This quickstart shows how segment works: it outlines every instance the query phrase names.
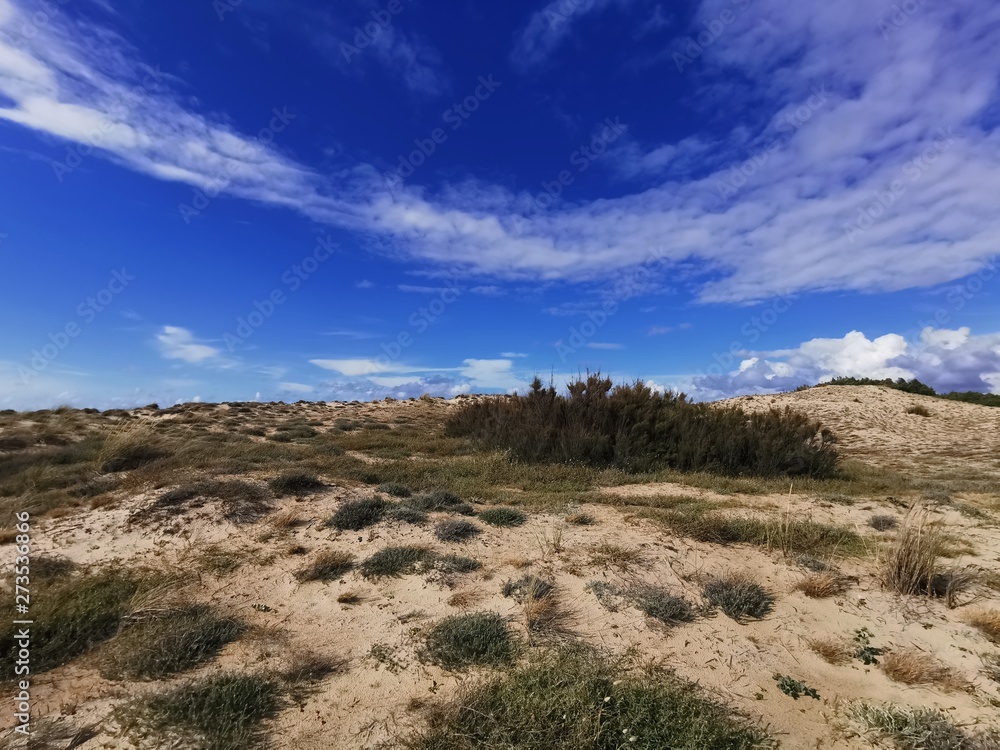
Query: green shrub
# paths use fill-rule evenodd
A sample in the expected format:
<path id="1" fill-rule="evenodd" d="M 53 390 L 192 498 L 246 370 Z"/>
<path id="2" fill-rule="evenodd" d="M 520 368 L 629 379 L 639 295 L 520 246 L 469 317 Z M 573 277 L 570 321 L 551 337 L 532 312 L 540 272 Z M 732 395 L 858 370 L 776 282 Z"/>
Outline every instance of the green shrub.
<path id="1" fill-rule="evenodd" d="M 448 617 L 432 628 L 426 637 L 424 655 L 428 660 L 447 669 L 459 669 L 476 665 L 498 666 L 512 662 L 515 652 L 514 643 L 505 621 L 499 614 L 484 612 Z"/>
<path id="2" fill-rule="evenodd" d="M 482 449 L 508 451 L 513 458 L 526 462 L 578 463 L 635 472 L 668 468 L 684 471 L 706 471 L 730 475 L 774 476 L 781 475 L 831 476 L 838 461 L 832 434 L 816 423 L 790 410 L 748 413 L 738 409 L 691 403 L 683 396 L 655 393 L 641 382 L 613 387 L 611 380 L 592 373 L 587 379 L 568 384 L 569 397 L 559 396 L 551 385 L 547 390 L 536 377 L 529 394 L 491 397 L 464 404 L 453 412 L 446 425 L 446 435 L 471 438 Z"/>
<path id="3" fill-rule="evenodd" d="M 723 706 L 703 696 L 698 687 L 667 672 L 635 673 L 626 669 L 624 663 L 587 648 L 567 647 L 535 653 L 530 661 L 514 669 L 463 686 L 455 699 L 430 711 L 427 727 L 414 736 L 398 739 L 392 746 L 415 750 L 474 750 L 480 748 L 535 748 L 547 750 L 617 750 L 627 748 L 646 750 L 747 750 L 774 747 L 765 732 Z"/>
<path id="4" fill-rule="evenodd" d="M 280 496 L 305 494 L 322 490 L 325 486 L 319 479 L 312 475 L 304 472 L 288 472 L 270 480 L 269 485 L 274 492 Z"/>
<path id="5" fill-rule="evenodd" d="M 384 516 L 389 506 L 387 502 L 381 497 L 362 499 L 345 502 L 325 524 L 341 530 L 351 530 L 356 531 L 379 523 Z"/>
<path id="6" fill-rule="evenodd" d="M 481 533 L 482 529 L 474 524 L 464 520 L 458 519 L 448 519 L 438 523 L 435 527 L 434 534 L 439 540 L 447 542 L 464 542 Z"/>
<path id="7" fill-rule="evenodd" d="M 150 464 L 166 456 L 166 452 L 157 446 L 144 444 L 132 444 L 121 448 L 105 459 L 99 468 L 101 473 L 116 473 L 138 469 Z"/>
<path id="8" fill-rule="evenodd" d="M 375 553 L 361 564 L 359 570 L 365 578 L 393 577 L 408 573 L 430 565 L 435 559 L 434 553 L 425 547 L 411 546 L 387 547 Z"/>
<path id="9" fill-rule="evenodd" d="M 207 750 L 241 750 L 264 747 L 267 741 L 260 728 L 262 722 L 277 715 L 282 703 L 282 689 L 278 681 L 260 676 L 225 673 L 197 679 L 138 700 L 117 713 L 119 720 L 128 733 L 137 739 L 155 740 L 159 747 L 195 747 Z"/>
<path id="10" fill-rule="evenodd" d="M 104 651 L 100 671 L 105 678 L 118 680 L 159 679 L 194 667 L 215 657 L 226 644 L 236 639 L 246 629 L 242 622 L 232 618 L 220 617 L 208 605 L 198 604 L 142 620 L 127 627 L 112 640 Z"/>
<path id="11" fill-rule="evenodd" d="M 703 587 L 702 594 L 709 603 L 717 607 L 734 620 L 741 621 L 746 618 L 760 619 L 770 613 L 774 604 L 774 597 L 761 586 L 743 575 L 732 574 L 727 576 L 711 580 Z"/>
<path id="12" fill-rule="evenodd" d="M 503 507 L 498 507 L 481 511 L 477 516 L 485 523 L 498 527 L 514 527 L 523 525 L 527 520 L 527 515 L 521 511 L 513 508 Z"/>

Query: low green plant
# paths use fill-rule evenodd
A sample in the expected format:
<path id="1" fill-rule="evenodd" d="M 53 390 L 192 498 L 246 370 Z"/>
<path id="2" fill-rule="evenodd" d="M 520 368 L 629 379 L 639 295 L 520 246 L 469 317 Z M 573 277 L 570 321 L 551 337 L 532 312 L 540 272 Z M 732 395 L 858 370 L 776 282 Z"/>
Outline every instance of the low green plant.
<path id="1" fill-rule="evenodd" d="M 158 679 L 190 669 L 215 657 L 226 644 L 236 639 L 246 628 L 238 619 L 218 615 L 208 605 L 196 604 L 178 609 L 153 613 L 125 627 L 104 649 L 101 661 L 101 673 L 105 678 L 119 680 Z"/>
<path id="2" fill-rule="evenodd" d="M 410 497 L 412 494 L 411 490 L 406 486 L 397 482 L 387 482 L 381 484 L 377 487 L 377 491 L 384 493 L 393 497 L 402 498 Z"/>
<path id="3" fill-rule="evenodd" d="M 433 563 L 433 567 L 441 572 L 450 574 L 457 573 L 467 573 L 475 571 L 481 568 L 481 563 L 472 558 L 456 555 L 441 555 L 436 557 Z"/>
<path id="4" fill-rule="evenodd" d="M 373 579 L 383 577 L 393 577 L 431 566 L 436 556 L 431 550 L 425 547 L 413 546 L 395 546 L 386 548 L 377 552 L 362 562 L 358 569 L 365 578 Z"/>
<path id="5" fill-rule="evenodd" d="M 746 618 L 760 619 L 770 613 L 774 604 L 774 596 L 761 586 L 743 574 L 730 574 L 723 577 L 710 580 L 702 589 L 702 595 L 712 605 L 717 607 L 734 620 L 741 621 Z"/>
<path id="6" fill-rule="evenodd" d="M 1000 733 L 987 729 L 969 732 L 955 725 L 948 716 L 937 710 L 894 705 L 857 702 L 847 707 L 846 714 L 882 743 L 890 742 L 900 750 L 992 750 L 1000 745 Z"/>
<path id="7" fill-rule="evenodd" d="M 477 515 L 482 521 L 493 526 L 500 527 L 514 527 L 523 525 L 527 520 L 527 515 L 523 512 L 514 508 L 504 507 L 498 507 L 482 511 Z"/>
<path id="8" fill-rule="evenodd" d="M 500 589 L 503 596 L 514 599 L 520 603 L 528 599 L 540 599 L 549 596 L 554 590 L 554 584 L 545 580 L 529 574 L 515 581 L 506 581 Z"/>
<path id="9" fill-rule="evenodd" d="M 475 665 L 498 666 L 512 662 L 515 654 L 515 645 L 506 623 L 498 613 L 482 612 L 449 617 L 437 624 L 427 633 L 423 655 L 429 661 L 451 670 L 460 669 Z"/>
<path id="10" fill-rule="evenodd" d="M 448 519 L 438 523 L 435 527 L 434 532 L 435 536 L 440 540 L 446 542 L 464 542 L 482 533 L 482 529 L 477 525 L 461 519 Z"/>
<path id="11" fill-rule="evenodd" d="M 299 471 L 284 473 L 271 479 L 268 484 L 274 492 L 280 496 L 295 495 L 302 495 L 322 490 L 326 486 L 318 478 L 311 474 Z"/>
<path id="12" fill-rule="evenodd" d="M 387 501 L 380 497 L 364 498 L 343 503 L 334 514 L 325 524 L 341 530 L 350 530 L 357 531 L 375 525 L 381 521 L 389 508 Z"/>
<path id="13" fill-rule="evenodd" d="M 277 715 L 282 703 L 282 686 L 278 681 L 264 676 L 233 673 L 221 673 L 197 679 L 139 699 L 118 711 L 117 718 L 127 733 L 137 740 L 157 743 L 158 747 L 196 747 L 208 750 L 241 750 L 264 747 L 268 741 L 260 726 L 264 721 Z"/>
<path id="14" fill-rule="evenodd" d="M 668 625 L 675 625 L 693 620 L 695 615 L 694 609 L 688 601 L 660 587 L 648 585 L 639 587 L 633 594 L 637 608 L 649 617 Z"/>
<path id="15" fill-rule="evenodd" d="M 426 512 L 445 512 L 463 515 L 474 515 L 475 511 L 471 505 L 452 493 L 444 490 L 434 490 L 429 492 L 424 492 L 407 499 L 404 503 L 409 507 Z"/>
<path id="16" fill-rule="evenodd" d="M 854 641 L 856 645 L 854 655 L 858 659 L 868 666 L 879 664 L 878 657 L 887 653 L 886 648 L 876 647 L 871 644 L 871 639 L 875 636 L 866 628 L 862 628 L 855 631 Z"/>
<path id="17" fill-rule="evenodd" d="M 780 691 L 796 700 L 803 695 L 816 700 L 820 700 L 820 695 L 815 689 L 808 686 L 801 680 L 797 680 L 787 675 L 775 673 L 772 678 L 777 682 L 777 686 Z"/>
<path id="18" fill-rule="evenodd" d="M 573 645 L 535 651 L 524 664 L 463 685 L 454 700 L 434 707 L 428 714 L 427 725 L 413 735 L 394 739 L 392 746 L 410 750 L 460 750 L 534 748 L 549 750 L 615 750 L 633 747 L 642 750 L 753 750 L 776 747 L 774 742 L 756 725 L 703 695 L 698 687 L 665 671 L 633 669 L 620 658 L 609 657 L 593 649 Z"/>

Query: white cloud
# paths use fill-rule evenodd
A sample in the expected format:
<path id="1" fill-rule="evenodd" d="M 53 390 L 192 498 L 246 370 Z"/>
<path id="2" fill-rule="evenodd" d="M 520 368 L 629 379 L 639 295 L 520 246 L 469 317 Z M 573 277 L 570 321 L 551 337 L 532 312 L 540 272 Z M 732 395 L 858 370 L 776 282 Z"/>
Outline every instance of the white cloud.
<path id="1" fill-rule="evenodd" d="M 216 348 L 206 344 L 198 342 L 190 331 L 184 328 L 169 325 L 164 327 L 156 337 L 162 356 L 169 359 L 176 359 L 191 363 L 201 363 L 218 358 L 221 352 Z"/>
<path id="2" fill-rule="evenodd" d="M 347 376 L 364 376 L 391 371 L 390 365 L 371 359 L 312 359 L 310 363 L 324 369 L 334 371 Z"/>
<path id="3" fill-rule="evenodd" d="M 515 352 L 502 352 L 500 356 L 504 358 L 525 358 L 529 356 L 527 353 Z"/>
<path id="4" fill-rule="evenodd" d="M 598 342 L 589 342 L 585 344 L 585 346 L 592 349 L 599 350 L 620 350 L 625 347 L 620 343 Z"/>
<path id="5" fill-rule="evenodd" d="M 972 335 L 969 328 L 954 330 L 925 328 L 916 341 L 908 341 L 901 335 L 889 334 L 869 340 L 863 333 L 852 331 L 840 339 L 812 339 L 794 349 L 755 353 L 749 353 L 734 372 L 696 377 L 693 382 L 696 394 L 704 398 L 715 398 L 744 393 L 760 393 L 786 391 L 801 385 L 828 381 L 837 377 L 853 377 L 882 379 L 917 378 L 941 392 L 974 390 L 1000 393 L 1000 333 Z"/>

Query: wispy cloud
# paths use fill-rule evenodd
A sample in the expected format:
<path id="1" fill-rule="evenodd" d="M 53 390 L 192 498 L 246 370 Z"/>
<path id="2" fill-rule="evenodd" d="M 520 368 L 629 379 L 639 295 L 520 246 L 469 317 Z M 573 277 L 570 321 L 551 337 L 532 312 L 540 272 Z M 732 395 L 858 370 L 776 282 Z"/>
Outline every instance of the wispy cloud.
<path id="1" fill-rule="evenodd" d="M 624 345 L 619 343 L 603 342 L 586 342 L 585 347 L 597 350 L 619 350 L 624 349 Z"/>
<path id="2" fill-rule="evenodd" d="M 175 359 L 194 364 L 202 363 L 219 358 L 221 353 L 217 348 L 196 340 L 192 332 L 184 328 L 169 325 L 163 327 L 156 337 L 162 356 L 168 359 Z"/>
<path id="3" fill-rule="evenodd" d="M 1000 180 L 1000 140 L 995 117 L 1000 58 L 994 54 L 993 35 L 982 32 L 1000 25 L 1000 6 L 990 0 L 971 0 L 962 7 L 927 4 L 900 31 L 883 41 L 871 22 L 870 6 L 861 0 L 832 4 L 813 0 L 791 7 L 778 0 L 758 0 L 752 13 L 741 14 L 696 62 L 706 85 L 705 105 L 727 106 L 711 86 L 714 76 L 738 66 L 760 100 L 755 109 L 779 116 L 805 104 L 816 84 L 828 86 L 830 103 L 783 142 L 734 195 L 720 188 L 742 164 L 745 154 L 696 179 L 656 171 L 672 162 L 668 143 L 637 153 L 636 169 L 656 180 L 647 190 L 610 198 L 568 204 L 526 217 L 522 197 L 495 184 L 471 182 L 433 194 L 416 185 L 389 192 L 375 167 L 361 163 L 324 177 L 277 148 L 242 134 L 224 119 L 191 112 L 174 91 L 174 82 L 141 66 L 135 49 L 113 32 L 54 19 L 36 38 L 15 40 L 27 6 L 0 0 L 0 119 L 77 144 L 89 143 L 95 128 L 106 134 L 95 146 L 111 160 L 154 177 L 297 210 L 315 221 L 382 236 L 411 258 L 440 267 L 460 266 L 471 274 L 500 279 L 597 282 L 646 263 L 650 248 L 663 246 L 666 267 L 690 266 L 709 273 L 691 280 L 703 302 L 746 302 L 793 291 L 888 291 L 944 283 L 973 273 L 997 253 L 1000 219 L 991 196 Z M 575 20 L 611 6 L 611 0 L 582 3 L 564 25 L 549 28 L 544 15 L 534 17 L 518 40 L 525 62 L 541 61 L 564 40 Z M 712 18 L 721 8 L 718 0 L 704 0 L 695 22 Z M 767 126 L 736 144 L 743 148 L 767 141 Z M 904 188 L 887 207 L 879 199 L 895 181 Z M 946 151 L 934 150 L 944 131 L 952 140 Z M 867 227 L 852 234 L 846 227 L 861 223 Z M 260 127 L 274 115 L 262 112 Z"/>
<path id="4" fill-rule="evenodd" d="M 574 0 L 570 2 L 563 0 L 552 0 L 532 15 L 522 30 L 518 33 L 511 55 L 511 62 L 515 68 L 524 71 L 545 63 L 550 57 L 572 34 L 574 26 L 586 17 L 600 13 L 612 6 L 626 6 L 634 0 Z"/>

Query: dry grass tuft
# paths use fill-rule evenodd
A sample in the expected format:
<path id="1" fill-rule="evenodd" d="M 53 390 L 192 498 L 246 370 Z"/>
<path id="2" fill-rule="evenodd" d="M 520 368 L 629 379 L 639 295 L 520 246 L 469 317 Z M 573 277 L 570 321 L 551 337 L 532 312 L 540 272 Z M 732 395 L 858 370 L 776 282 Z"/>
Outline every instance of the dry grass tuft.
<path id="1" fill-rule="evenodd" d="M 479 601 L 482 597 L 481 593 L 471 589 L 460 591 L 453 594 L 447 599 L 447 605 L 461 609 L 467 609 Z"/>
<path id="2" fill-rule="evenodd" d="M 626 570 L 641 560 L 641 551 L 610 544 L 604 543 L 592 548 L 590 559 L 591 564 L 604 568 L 616 568 L 620 570 Z"/>
<path id="3" fill-rule="evenodd" d="M 938 573 L 938 561 L 945 549 L 946 539 L 941 527 L 929 524 L 926 508 L 917 508 L 909 513 L 898 533 L 894 544 L 882 566 L 882 579 L 884 587 L 901 594 L 908 595 L 929 594 L 933 593 L 935 577 Z"/>
<path id="4" fill-rule="evenodd" d="M 908 650 L 893 650 L 885 656 L 882 667 L 887 676 L 894 681 L 909 685 L 923 685 L 932 684 L 945 690 L 957 690 L 963 688 L 965 684 L 953 670 L 927 654 L 919 651 L 906 649 Z"/>
<path id="5" fill-rule="evenodd" d="M 327 581 L 339 579 L 354 567 L 354 557 L 351 553 L 330 550 L 321 552 L 311 564 L 296 572 L 295 577 L 299 582 L 320 581 Z"/>
<path id="6" fill-rule="evenodd" d="M 811 598 L 827 598 L 844 593 L 849 585 L 846 579 L 832 572 L 821 572 L 808 574 L 794 586 L 794 590 L 799 591 Z"/>
<path id="7" fill-rule="evenodd" d="M 994 610 L 979 610 L 966 615 L 966 622 L 976 628 L 992 641 L 1000 643 L 1000 611 Z"/>
<path id="8" fill-rule="evenodd" d="M 278 531 L 289 531 L 307 524 L 308 520 L 293 509 L 290 509 L 274 515 L 270 520 L 271 525 Z"/>
<path id="9" fill-rule="evenodd" d="M 852 650 L 849 644 L 842 640 L 836 638 L 826 637 L 808 639 L 807 644 L 811 649 L 827 662 L 833 665 L 839 665 L 847 663 L 851 658 L 852 654 Z"/>
<path id="10" fill-rule="evenodd" d="M 364 601 L 364 596 L 356 590 L 352 589 L 341 593 L 337 597 L 336 601 L 339 603 L 351 606 L 359 604 Z"/>

